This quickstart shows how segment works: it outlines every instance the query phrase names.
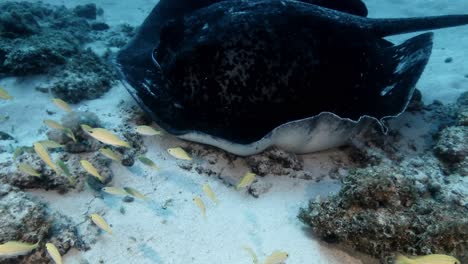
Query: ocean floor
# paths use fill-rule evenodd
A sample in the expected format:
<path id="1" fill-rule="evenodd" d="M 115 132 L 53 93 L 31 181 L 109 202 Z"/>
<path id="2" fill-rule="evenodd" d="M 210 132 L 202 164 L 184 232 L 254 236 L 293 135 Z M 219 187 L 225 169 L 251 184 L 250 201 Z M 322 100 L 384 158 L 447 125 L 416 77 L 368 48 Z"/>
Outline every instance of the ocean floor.
<path id="1" fill-rule="evenodd" d="M 424 175 L 441 184 L 449 195 L 444 199 L 468 210 L 467 138 L 459 138 L 457 147 L 461 148 L 461 159 L 447 165 L 447 159 L 440 161 L 435 154 L 442 128 L 453 126 L 465 128 L 467 124 L 461 124 L 462 109 L 454 104 L 461 94 L 468 91 L 468 26 L 435 31 L 433 54 L 418 85 L 423 97 L 413 110 L 389 122 L 390 132 L 389 136 L 367 134 L 355 139 L 351 146 L 300 156 L 274 150 L 248 158 L 236 157 L 214 148 L 182 141 L 166 133 L 160 136 L 140 136 L 132 131 L 135 126 L 150 123 L 120 82 L 110 82 L 108 91 L 93 91 L 101 95 L 96 99 L 85 100 L 71 105 L 75 112 L 92 112 L 99 118 L 101 127 L 111 130 L 131 141 L 137 150 L 121 151 L 130 158 L 127 164 L 106 160 L 96 152 L 98 148 L 88 147 L 51 151 L 54 160 L 59 158 L 67 161 L 78 180 L 73 189 L 66 178 L 56 179 L 50 169 L 37 165 L 39 169 L 54 179 L 53 185 L 39 180 L 10 181 L 11 176 L 18 174 L 14 153 L 18 147 L 30 147 L 39 140 L 45 140 L 52 134 L 42 121 L 49 118 L 58 121 L 68 114 L 53 104 L 49 89 L 59 89 L 56 80 L 42 73 L 22 76 L 0 76 L 0 86 L 5 88 L 15 99 L 0 102 L 0 123 L 0 130 L 12 136 L 0 141 L 0 185 L 10 184 L 31 195 L 32 199 L 45 204 L 47 213 L 66 223 L 75 234 L 70 241 L 55 235 L 53 230 L 43 233 L 43 239 L 54 237 L 55 241 L 68 241 L 63 263 L 162 263 L 167 264 L 194 263 L 218 263 L 233 264 L 252 263 L 252 257 L 242 248 L 251 247 L 261 262 L 276 249 L 288 252 L 287 264 L 379 263 L 379 259 L 357 251 L 347 243 L 338 244 L 325 242 L 297 217 L 301 208 L 308 207 L 309 200 L 320 201 L 339 192 L 343 180 L 351 169 L 382 165 L 398 167 L 419 176 Z M 367 0 L 371 17 L 402 17 L 468 13 L 468 6 L 465 0 L 416 0 L 412 1 L 380 0 Z M 93 2 L 104 11 L 96 20 L 105 23 L 113 30 L 123 24 L 134 27 L 139 25 L 157 2 L 152 0 L 112 1 L 49 0 L 43 2 L 55 5 L 64 5 L 69 8 Z M 77 163 L 80 158 L 98 162 L 110 176 L 108 186 L 135 188 L 150 199 L 144 200 L 101 193 Z M 107 32 L 97 37 L 91 36 L 85 45 L 101 56 L 117 50 L 119 45 L 109 46 Z M 113 236 L 101 231 L 88 219 L 93 212 L 102 215 L 112 227 Z M 180 161 L 168 154 L 165 149 L 181 146 L 193 157 L 193 161 Z M 257 173 L 257 180 L 248 188 L 238 190 L 234 187 L 248 170 Z M 144 155 L 154 161 L 161 170 L 155 171 L 135 159 L 136 155 Z M 208 183 L 221 201 L 215 205 L 202 190 L 202 185 Z M 196 196 L 202 197 L 206 206 L 206 219 L 192 200 Z M 23 152 L 18 159 L 38 161 L 33 154 Z M 44 262 L 10 262 L 0 259 L 0 263 L 48 263 Z M 80 97 L 80 90 L 74 90 L 70 98 Z M 405 35 L 391 38 L 398 42 L 409 36 Z M 432 164 L 430 173 L 426 162 Z M 461 244 L 466 249 L 468 240 Z"/>

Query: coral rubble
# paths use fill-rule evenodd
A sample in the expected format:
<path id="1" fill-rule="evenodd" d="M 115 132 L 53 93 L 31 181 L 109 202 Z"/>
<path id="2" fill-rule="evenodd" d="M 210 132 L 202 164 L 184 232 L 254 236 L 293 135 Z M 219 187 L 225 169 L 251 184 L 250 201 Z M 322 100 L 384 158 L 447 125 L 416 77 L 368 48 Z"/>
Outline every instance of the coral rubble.
<path id="1" fill-rule="evenodd" d="M 50 262 L 49 256 L 47 256 L 44 244 L 47 242 L 52 242 L 57 246 L 61 254 L 65 254 L 70 248 L 84 249 L 84 245 L 74 225 L 69 218 L 52 211 L 43 203 L 26 193 L 20 191 L 16 188 L 9 185 L 0 183 L 0 243 L 4 243 L 8 241 L 19 241 L 33 243 L 40 242 L 38 248 L 28 255 L 0 260 L 0 264 L 24 264 L 28 263 L 41 264 L 46 264 Z"/>
<path id="2" fill-rule="evenodd" d="M 93 4 L 78 6 L 74 9 L 68 9 L 62 6 L 54 6 L 42 3 L 16 2 L 7 1 L 0 4 L 0 50 L 0 74 L 22 76 L 36 74 L 48 74 L 51 84 L 36 87 L 45 92 L 51 91 L 55 96 L 71 103 L 75 103 L 85 99 L 93 99 L 99 97 L 109 90 L 115 82 L 116 77 L 110 67 L 90 49 L 85 49 L 84 44 L 107 37 L 98 32 L 109 29 L 108 24 L 96 20 L 99 9 Z M 117 37 L 125 41 L 125 33 L 118 34 L 113 31 L 112 36 Z"/>
<path id="3" fill-rule="evenodd" d="M 448 201 L 448 194 L 450 190 L 445 186 L 426 178 L 422 180 L 414 177 L 406 171 L 395 167 L 385 166 L 377 166 L 352 171 L 342 181 L 343 185 L 341 191 L 337 194 L 324 201 L 311 201 L 308 207 L 301 209 L 299 216 L 300 220 L 309 225 L 318 236 L 329 242 L 340 242 L 362 252 L 369 254 L 380 259 L 382 263 L 390 263 L 391 256 L 397 252 L 420 255 L 434 253 L 444 253 L 456 256 L 464 263 L 468 260 L 467 247 L 468 249 L 468 208 Z"/>

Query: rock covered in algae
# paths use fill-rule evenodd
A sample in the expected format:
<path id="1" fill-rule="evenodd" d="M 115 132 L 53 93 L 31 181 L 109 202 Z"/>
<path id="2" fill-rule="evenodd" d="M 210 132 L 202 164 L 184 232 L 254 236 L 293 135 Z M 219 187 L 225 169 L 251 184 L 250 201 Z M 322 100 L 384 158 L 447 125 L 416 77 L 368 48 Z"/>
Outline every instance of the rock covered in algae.
<path id="1" fill-rule="evenodd" d="M 40 73 L 44 73 L 52 67 L 65 64 L 67 57 L 77 52 L 80 43 L 87 38 L 90 27 L 86 20 L 76 16 L 69 10 L 64 7 L 55 7 L 42 3 L 14 2 L 7 1 L 0 4 L 0 9 L 2 13 L 0 17 L 0 73 L 19 75 L 24 75 Z"/>
<path id="2" fill-rule="evenodd" d="M 15 159 L 16 164 L 10 163 L 12 162 L 0 163 L 0 184 L 4 183 L 23 189 L 34 189 L 38 188 L 48 190 L 56 190 L 61 193 L 67 192 L 71 187 L 69 179 L 63 175 L 58 175 L 39 158 L 35 153 L 25 152 Z M 39 177 L 29 175 L 21 171 L 17 167 L 21 162 L 29 165 L 42 176 Z"/>
<path id="3" fill-rule="evenodd" d="M 369 254 L 380 259 L 382 263 L 387 263 L 393 254 L 397 252 L 421 255 L 435 253 L 443 253 L 453 255 L 459 258 L 463 263 L 468 261 L 467 249 L 468 245 L 468 208 L 449 202 L 442 193 L 446 192 L 444 185 L 434 189 L 435 184 L 428 179 L 420 181 L 397 168 L 385 166 L 354 170 L 342 180 L 343 186 L 340 192 L 324 201 L 310 201 L 309 206 L 300 210 L 299 219 L 311 227 L 314 233 L 327 242 L 338 242 L 362 252 Z"/>
<path id="4" fill-rule="evenodd" d="M 41 264 L 46 264 L 50 263 L 50 258 L 46 253 L 44 244 L 49 241 L 55 244 L 58 248 L 61 254 L 64 254 L 73 247 L 80 249 L 84 249 L 84 245 L 81 239 L 78 235 L 74 223 L 67 217 L 52 211 L 48 209 L 46 205 L 28 194 L 20 191 L 16 188 L 6 184 L 0 184 L 0 243 L 4 243 L 8 241 L 19 241 L 31 243 L 35 243 L 41 241 L 39 247 L 28 255 L 5 259 L 0 259 L 0 264 L 24 264 L 28 263 Z"/>
<path id="5" fill-rule="evenodd" d="M 451 173 L 457 173 L 463 176 L 468 176 L 468 92 L 464 92 L 457 100 L 454 116 L 456 117 L 454 124 L 452 124 L 442 129 L 438 134 L 437 142 L 433 150 L 437 157 L 444 163 Z"/>
<path id="6" fill-rule="evenodd" d="M 77 103 L 83 100 L 94 99 L 100 97 L 108 91 L 116 81 L 116 77 L 114 73 L 107 64 L 105 64 L 92 50 L 88 49 L 71 57 L 65 66 L 57 71 L 51 81 L 51 85 L 46 88 L 51 90 L 55 96 L 64 100 L 70 103 Z"/>
<path id="7" fill-rule="evenodd" d="M 72 103 L 78 102 L 84 99 L 93 99 L 99 97 L 110 89 L 116 78 L 108 65 L 90 50 L 83 49 L 85 43 L 101 38 L 100 33 L 93 31 L 93 25 L 89 23 L 87 19 L 91 14 L 95 19 L 96 8 L 94 4 L 77 7 L 74 11 L 63 6 L 54 6 L 42 3 L 14 2 L 7 1 L 0 3 L 0 54 L 0 74 L 21 76 L 35 74 L 48 74 L 51 84 L 45 87 L 38 87 L 39 90 L 52 91 L 55 96 Z"/>
<path id="8" fill-rule="evenodd" d="M 468 152 L 468 126 L 451 126 L 442 130 L 440 133 L 439 139 L 434 149 L 435 153 L 444 161 L 451 163 L 456 163 L 461 162 L 467 158 Z"/>

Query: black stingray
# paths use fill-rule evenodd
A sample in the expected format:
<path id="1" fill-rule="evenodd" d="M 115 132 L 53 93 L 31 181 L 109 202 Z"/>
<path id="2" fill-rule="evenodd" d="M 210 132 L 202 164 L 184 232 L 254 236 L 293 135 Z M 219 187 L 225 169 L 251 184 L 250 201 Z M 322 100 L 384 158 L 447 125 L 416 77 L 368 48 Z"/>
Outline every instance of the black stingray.
<path id="1" fill-rule="evenodd" d="M 344 119 L 357 121 L 365 115 L 379 120 L 400 114 L 405 108 L 413 93 L 415 85 L 428 61 L 432 47 L 432 33 L 426 33 L 412 38 L 399 45 L 395 45 L 383 38 L 387 36 L 424 30 L 468 24 L 468 15 L 460 15 L 399 19 L 367 19 L 367 9 L 360 0 L 306 0 L 302 1 L 284 0 L 161 0 L 142 25 L 138 33 L 128 46 L 120 51 L 117 57 L 117 63 L 131 93 L 160 126 L 176 135 L 184 135 L 193 131 L 238 144 L 250 144 L 260 140 L 276 128 L 289 122 L 316 116 L 324 112 L 333 114 Z"/>

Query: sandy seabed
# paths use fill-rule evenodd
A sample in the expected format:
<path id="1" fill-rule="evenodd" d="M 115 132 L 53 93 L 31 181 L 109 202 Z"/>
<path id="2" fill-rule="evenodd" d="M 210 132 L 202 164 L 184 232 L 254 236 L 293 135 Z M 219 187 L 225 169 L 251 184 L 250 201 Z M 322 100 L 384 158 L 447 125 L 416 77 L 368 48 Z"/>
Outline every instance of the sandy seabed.
<path id="1" fill-rule="evenodd" d="M 64 263 L 121 263 L 133 263 L 137 264 L 154 263 L 176 264 L 185 263 L 219 263 L 232 264 L 251 263 L 251 258 L 241 247 L 250 246 L 262 260 L 275 249 L 289 252 L 288 264 L 298 264 L 369 263 L 370 259 L 365 259 L 361 255 L 343 251 L 319 241 L 297 218 L 299 208 L 305 206 L 309 200 L 319 196 L 326 196 L 339 190 L 340 183 L 326 176 L 335 165 L 333 157 L 345 155 L 338 150 L 331 150 L 323 153 L 300 156 L 304 163 L 304 170 L 310 172 L 314 179 L 323 178 L 319 181 L 274 175 L 263 176 L 260 181 L 270 188 L 257 199 L 244 191 L 239 191 L 217 177 L 200 174 L 180 168 L 181 163 L 167 154 L 166 149 L 170 147 L 190 145 L 170 136 L 159 137 L 147 137 L 143 140 L 148 150 L 145 155 L 153 159 L 162 170 L 156 173 L 139 163 L 129 168 L 113 163 L 111 167 L 114 174 L 112 186 L 132 186 L 148 196 L 150 200 L 125 203 L 118 197 L 108 195 L 96 199 L 91 191 L 73 192 L 62 195 L 52 191 L 32 190 L 31 192 L 47 202 L 52 209 L 56 209 L 79 223 L 86 219 L 87 214 L 95 212 L 103 215 L 114 230 L 113 237 L 104 233 L 96 235 L 96 229 L 89 221 L 78 227 L 82 235 L 96 237 L 89 250 L 82 252 L 73 250 L 64 256 Z M 423 94 L 423 100 L 427 103 L 437 100 L 450 104 L 464 91 L 468 91 L 468 62 L 468 26 L 435 31 L 433 54 L 418 85 Z M 57 111 L 56 119 L 61 115 L 51 102 L 51 95 L 38 92 L 31 88 L 43 81 L 42 76 L 0 79 L 0 86 L 8 88 L 15 101 L 0 102 L 1 114 L 9 114 L 9 120 L 1 124 L 3 130 L 11 132 L 17 140 L 16 145 L 30 145 L 37 140 L 46 138 L 43 120 L 50 117 L 45 110 Z M 468 6 L 465 0 L 368 0 L 368 6 L 371 17 L 404 17 L 463 13 L 468 14 Z M 157 2 L 152 0 L 112 1 L 49 0 L 44 2 L 71 7 L 92 2 L 104 9 L 104 19 L 111 27 L 123 23 L 138 26 Z M 106 128 L 122 127 L 126 114 L 122 107 L 136 105 L 122 85 L 118 84 L 101 98 L 72 105 L 75 110 L 91 111 L 98 115 Z M 248 169 L 245 163 L 230 164 L 220 158 L 218 171 L 228 175 L 236 182 Z M 205 183 L 210 184 L 221 202 L 218 206 L 207 199 L 200 186 Z M 204 197 L 207 210 L 205 221 L 191 199 L 196 195 Z M 11 153 L 0 153 L 0 161 L 11 159 Z M 397 42 L 409 37 L 405 35 L 391 38 Z M 415 140 L 425 141 L 425 136 L 416 134 Z M 454 58 L 452 63 L 443 62 L 449 57 Z M 203 162 L 194 157 L 194 164 Z"/>

